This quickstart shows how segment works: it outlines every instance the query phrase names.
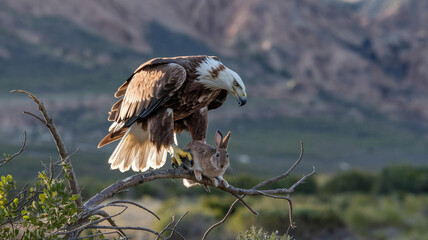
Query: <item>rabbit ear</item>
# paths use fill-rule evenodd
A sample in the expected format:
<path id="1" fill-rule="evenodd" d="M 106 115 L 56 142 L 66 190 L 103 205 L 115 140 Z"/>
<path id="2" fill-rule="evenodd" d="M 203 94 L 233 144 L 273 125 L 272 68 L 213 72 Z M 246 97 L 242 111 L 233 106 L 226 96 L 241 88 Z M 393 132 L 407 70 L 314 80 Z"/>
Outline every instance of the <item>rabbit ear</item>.
<path id="1" fill-rule="evenodd" d="M 231 132 L 229 131 L 222 141 L 221 143 L 221 147 L 223 148 L 227 148 L 229 139 L 231 135 Z"/>
<path id="2" fill-rule="evenodd" d="M 222 135 L 220 131 L 218 129 L 215 136 L 215 143 L 216 147 L 219 147 L 222 141 L 223 136 Z"/>

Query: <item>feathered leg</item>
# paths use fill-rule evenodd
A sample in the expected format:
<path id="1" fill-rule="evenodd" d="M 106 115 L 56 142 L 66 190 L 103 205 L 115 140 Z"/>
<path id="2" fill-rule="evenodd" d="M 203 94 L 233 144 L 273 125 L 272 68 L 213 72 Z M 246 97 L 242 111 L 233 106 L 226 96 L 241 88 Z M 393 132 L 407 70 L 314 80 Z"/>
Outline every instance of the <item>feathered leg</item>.
<path id="1" fill-rule="evenodd" d="M 174 145 L 175 140 L 174 131 L 174 114 L 172 109 L 168 108 L 159 108 L 148 120 L 148 124 L 149 138 L 152 143 L 156 145 L 157 149 L 165 148 L 170 150 L 172 163 L 178 166 L 182 166 L 182 158 L 188 157 L 190 161 L 192 158 L 190 154 Z M 162 152 L 161 155 L 166 157 L 166 152 Z"/>

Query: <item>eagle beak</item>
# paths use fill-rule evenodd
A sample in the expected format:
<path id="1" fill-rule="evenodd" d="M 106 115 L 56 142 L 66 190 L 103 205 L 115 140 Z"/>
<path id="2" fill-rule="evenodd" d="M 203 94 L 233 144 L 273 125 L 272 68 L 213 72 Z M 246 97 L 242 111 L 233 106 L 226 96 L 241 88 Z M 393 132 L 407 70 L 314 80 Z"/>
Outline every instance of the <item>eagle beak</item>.
<path id="1" fill-rule="evenodd" d="M 247 100 L 247 98 L 245 97 L 238 96 L 238 102 L 239 106 L 242 106 L 246 104 Z"/>
<path id="2" fill-rule="evenodd" d="M 234 92 L 234 94 L 233 94 L 239 105 L 240 106 L 242 106 L 246 104 L 247 100 L 247 94 L 245 92 L 238 94 L 240 93 Z"/>

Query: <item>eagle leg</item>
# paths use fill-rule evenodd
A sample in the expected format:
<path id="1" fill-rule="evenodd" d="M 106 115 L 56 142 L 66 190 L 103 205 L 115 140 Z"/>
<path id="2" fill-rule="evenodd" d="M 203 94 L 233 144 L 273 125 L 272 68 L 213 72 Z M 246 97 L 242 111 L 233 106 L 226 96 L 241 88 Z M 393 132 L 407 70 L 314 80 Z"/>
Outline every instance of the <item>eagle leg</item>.
<path id="1" fill-rule="evenodd" d="M 190 161 L 194 161 L 191 159 L 193 159 L 192 155 L 188 152 L 180 148 L 174 144 L 170 147 L 172 147 L 172 154 L 171 158 L 173 168 L 175 163 L 175 167 L 176 166 L 184 167 L 182 168 L 186 169 L 184 162 L 186 158 L 187 159 Z"/>

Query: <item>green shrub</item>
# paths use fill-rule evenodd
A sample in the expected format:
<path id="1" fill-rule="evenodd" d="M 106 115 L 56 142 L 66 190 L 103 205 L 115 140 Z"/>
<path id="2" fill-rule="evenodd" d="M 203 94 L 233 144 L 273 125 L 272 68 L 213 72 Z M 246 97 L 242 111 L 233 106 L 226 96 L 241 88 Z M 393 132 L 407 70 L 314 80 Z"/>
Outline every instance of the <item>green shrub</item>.
<path id="1" fill-rule="evenodd" d="M 41 172 L 35 182 L 34 186 L 30 188 L 29 197 L 18 195 L 9 201 L 11 191 L 15 188 L 16 184 L 11 175 L 1 176 L 0 189 L 0 219 L 1 223 L 0 234 L 1 239 L 16 239 L 19 235 L 21 239 L 59 239 L 59 236 L 54 234 L 57 230 L 72 224 L 76 221 L 77 206 L 74 201 L 78 198 L 78 195 L 71 195 L 65 184 L 64 179 L 49 178 L 45 172 Z"/>
<path id="2" fill-rule="evenodd" d="M 374 175 L 356 170 L 350 170 L 348 171 L 340 172 L 329 180 L 323 187 L 323 192 L 331 194 L 339 193 L 352 192 L 369 193 L 373 190 L 376 179 Z"/>
<path id="3" fill-rule="evenodd" d="M 230 184 L 236 187 L 241 188 L 250 189 L 262 181 L 262 179 L 253 175 L 247 174 L 240 174 L 238 175 L 225 177 L 225 179 L 227 179 L 229 183 Z"/>
<path id="4" fill-rule="evenodd" d="M 290 239 L 290 237 L 285 235 L 281 236 L 280 237 L 277 231 L 270 234 L 266 233 L 268 232 L 263 232 L 263 228 L 260 227 L 260 228 L 253 226 L 248 230 L 247 230 L 243 233 L 239 233 L 237 240 L 286 240 Z"/>
<path id="5" fill-rule="evenodd" d="M 395 192 L 400 192 L 405 193 L 405 192 L 418 194 L 423 193 L 428 193 L 428 167 L 417 166 L 403 165 L 395 165 L 384 168 L 380 174 L 380 178 L 378 183 L 376 186 L 376 192 L 384 194 L 389 194 Z"/>

